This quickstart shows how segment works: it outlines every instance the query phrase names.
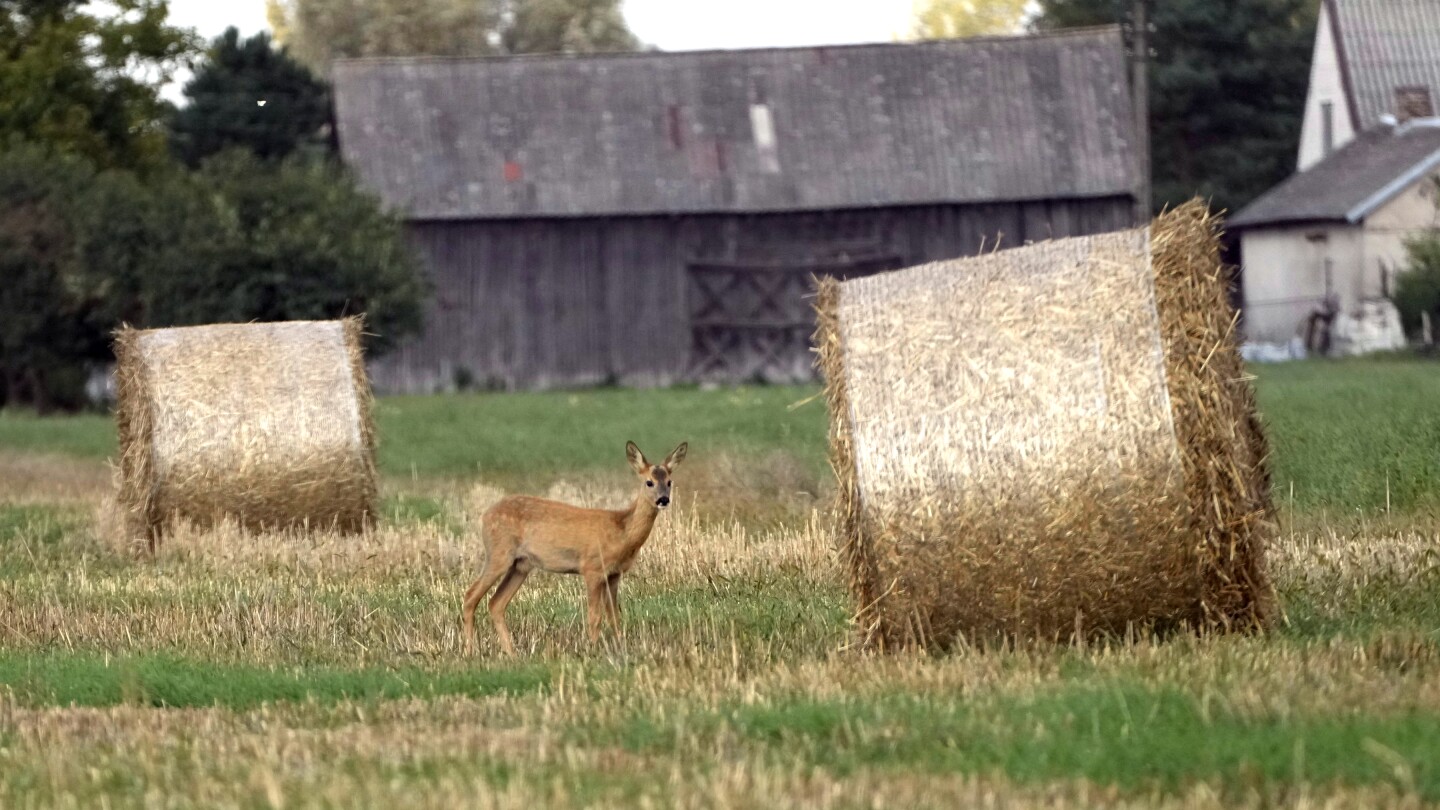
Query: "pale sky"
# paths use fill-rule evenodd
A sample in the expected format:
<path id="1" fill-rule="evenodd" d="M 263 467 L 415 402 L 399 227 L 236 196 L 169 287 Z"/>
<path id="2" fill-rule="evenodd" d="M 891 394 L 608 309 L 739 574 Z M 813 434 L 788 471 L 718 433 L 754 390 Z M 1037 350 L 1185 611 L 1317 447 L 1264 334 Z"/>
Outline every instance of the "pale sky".
<path id="1" fill-rule="evenodd" d="M 907 28 L 911 18 L 912 0 L 624 0 L 622 8 L 632 29 L 641 40 L 665 50 L 791 46 L 887 41 Z M 247 36 L 267 27 L 263 0 L 169 0 L 172 23 L 194 28 L 207 38 L 214 38 L 231 24 Z"/>

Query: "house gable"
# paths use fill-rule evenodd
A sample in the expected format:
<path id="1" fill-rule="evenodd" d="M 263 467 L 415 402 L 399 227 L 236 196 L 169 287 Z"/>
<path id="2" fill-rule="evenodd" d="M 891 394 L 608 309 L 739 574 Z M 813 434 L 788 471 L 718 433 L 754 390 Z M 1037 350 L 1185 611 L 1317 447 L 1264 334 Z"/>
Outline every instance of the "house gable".
<path id="1" fill-rule="evenodd" d="M 1305 171 L 1351 141 L 1355 135 L 1355 111 L 1344 68 L 1344 58 L 1329 4 L 1325 2 L 1321 8 L 1318 22 L 1298 158 L 1298 170 Z"/>
<path id="2" fill-rule="evenodd" d="M 1363 223 L 1368 231 L 1384 233 L 1394 232 L 1407 234 L 1440 226 L 1440 211 L 1437 207 L 1437 184 L 1440 180 L 1440 168 L 1436 160 L 1422 176 L 1410 179 L 1409 183 L 1363 216 Z"/>

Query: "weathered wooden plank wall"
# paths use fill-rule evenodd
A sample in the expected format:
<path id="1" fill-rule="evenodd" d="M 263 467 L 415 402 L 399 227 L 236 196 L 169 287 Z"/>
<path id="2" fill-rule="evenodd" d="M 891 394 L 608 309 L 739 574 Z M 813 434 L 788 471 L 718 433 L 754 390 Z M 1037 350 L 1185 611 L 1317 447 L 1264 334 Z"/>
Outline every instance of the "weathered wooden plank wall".
<path id="1" fill-rule="evenodd" d="M 386 392 L 432 392 L 467 386 L 513 389 L 567 387 L 614 383 L 632 386 L 664 385 L 686 380 L 691 351 L 690 307 L 687 302 L 688 268 L 692 263 L 756 261 L 769 263 L 827 261 L 847 256 L 894 255 L 903 266 L 967 255 L 1024 242 L 1109 231 L 1132 225 L 1133 204 L 1129 197 L 959 206 L 923 206 L 812 213 L 417 222 L 410 227 L 413 242 L 431 271 L 437 293 L 428 308 L 426 333 L 371 364 L 376 389 Z"/>

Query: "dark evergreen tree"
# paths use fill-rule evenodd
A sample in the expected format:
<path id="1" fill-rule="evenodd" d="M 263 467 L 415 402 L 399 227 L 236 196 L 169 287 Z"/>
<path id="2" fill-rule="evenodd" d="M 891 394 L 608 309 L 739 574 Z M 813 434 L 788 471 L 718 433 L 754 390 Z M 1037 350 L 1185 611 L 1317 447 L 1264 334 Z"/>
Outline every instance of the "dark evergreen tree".
<path id="1" fill-rule="evenodd" d="M 1156 208 L 1176 205 L 1197 194 L 1212 200 L 1214 206 L 1234 211 L 1294 172 L 1318 8 L 1318 0 L 1149 0 L 1150 100 L 1154 201 Z M 1122 22 L 1134 42 L 1131 22 L 1132 0 L 1040 0 L 1036 26 L 1049 29 Z"/>
<path id="2" fill-rule="evenodd" d="M 236 28 L 230 28 L 213 43 L 212 49 L 183 91 L 190 101 L 174 115 L 171 126 L 173 152 L 192 167 L 205 158 L 230 148 L 242 148 L 265 160 L 281 159 L 297 152 L 325 153 L 330 143 L 331 113 L 328 87 L 282 49 L 273 46 L 269 34 L 261 33 L 242 41 Z"/>

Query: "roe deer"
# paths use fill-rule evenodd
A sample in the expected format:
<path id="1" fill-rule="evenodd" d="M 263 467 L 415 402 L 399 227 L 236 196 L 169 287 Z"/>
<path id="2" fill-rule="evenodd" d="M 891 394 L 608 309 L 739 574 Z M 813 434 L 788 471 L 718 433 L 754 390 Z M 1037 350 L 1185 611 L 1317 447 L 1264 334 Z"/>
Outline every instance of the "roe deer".
<path id="1" fill-rule="evenodd" d="M 488 608 L 504 653 L 514 656 L 515 648 L 505 618 L 506 608 L 533 569 L 580 575 L 585 579 L 589 639 L 592 643 L 598 639 L 603 611 L 613 629 L 618 629 L 619 613 L 618 591 L 622 575 L 628 571 L 651 533 L 659 509 L 669 506 L 673 469 L 685 458 L 688 443 L 681 443 L 660 465 L 652 465 L 633 442 L 626 442 L 626 455 L 641 484 L 632 506 L 618 511 L 583 508 L 535 497 L 509 496 L 484 513 L 482 534 L 487 553 L 485 569 L 465 594 L 462 616 L 467 651 L 475 647 L 474 613 L 483 597 L 495 587 Z"/>

